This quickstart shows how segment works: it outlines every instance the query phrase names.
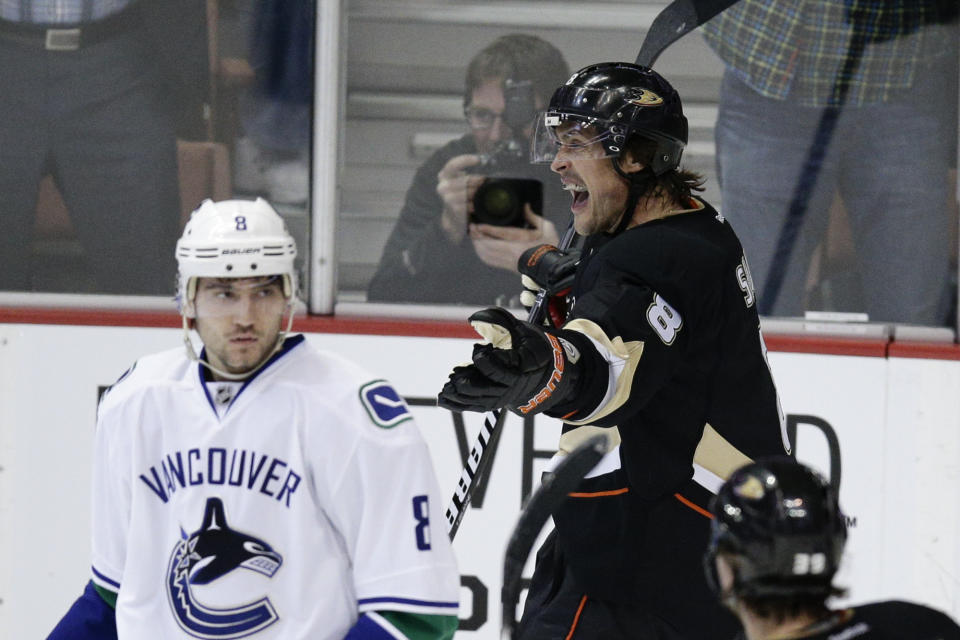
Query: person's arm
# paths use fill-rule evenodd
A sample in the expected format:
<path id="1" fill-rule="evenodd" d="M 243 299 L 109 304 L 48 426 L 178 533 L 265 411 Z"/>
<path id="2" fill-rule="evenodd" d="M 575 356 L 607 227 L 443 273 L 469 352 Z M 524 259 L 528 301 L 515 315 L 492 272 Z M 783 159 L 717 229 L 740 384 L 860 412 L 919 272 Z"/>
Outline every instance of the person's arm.
<path id="1" fill-rule="evenodd" d="M 448 162 L 459 154 L 467 153 L 473 147 L 460 139 L 439 150 L 417 169 L 414 179 L 406 194 L 397 222 L 388 239 L 376 271 L 368 289 L 368 300 L 373 301 L 391 301 L 424 302 L 436 301 L 436 289 L 442 286 L 442 279 L 464 250 L 469 251 L 469 245 L 463 236 L 456 242 L 450 239 L 442 226 L 443 201 L 438 191 L 438 176 Z"/>
<path id="2" fill-rule="evenodd" d="M 82 593 L 48 636 L 46 640 L 117 640 L 117 634 L 114 608 L 117 594 L 97 586 L 91 580 Z"/>
<path id="3" fill-rule="evenodd" d="M 457 616 L 444 616 L 391 611 L 369 611 L 361 615 L 357 622 L 346 635 L 344 640 L 395 640 L 399 638 L 407 638 L 411 640 L 447 640 L 453 637 L 458 625 Z"/>
<path id="4" fill-rule="evenodd" d="M 406 405 L 397 406 L 377 399 L 402 397 L 386 382 L 381 381 L 362 385 L 364 400 L 343 407 L 345 413 L 336 418 L 342 423 L 355 425 L 357 436 L 335 469 L 327 467 L 336 476 L 327 476 L 317 488 L 326 511 L 343 538 L 350 561 L 357 600 L 357 622 L 346 637 L 352 640 L 380 638 L 451 638 L 457 626 L 460 580 L 451 544 L 445 532 L 442 503 L 429 452 Z M 381 635 L 397 631 L 403 635 Z"/>
<path id="5" fill-rule="evenodd" d="M 662 295 L 643 282 L 626 282 L 612 280 L 599 283 L 595 289 L 578 299 L 570 318 L 563 328 L 565 333 L 575 333 L 589 340 L 593 347 L 588 353 L 602 361 L 601 367 L 606 369 L 607 386 L 602 398 L 595 405 L 579 404 L 574 408 L 568 407 L 564 419 L 572 424 L 615 425 L 642 408 L 673 374 L 685 352 L 689 330 L 681 313 Z"/>
<path id="6" fill-rule="evenodd" d="M 454 411 L 486 411 L 505 407 L 523 416 L 543 412 L 573 425 L 614 426 L 643 408 L 673 374 L 687 347 L 683 316 L 658 293 L 641 281 L 622 277 L 614 270 L 609 278 L 600 278 L 593 289 L 577 300 L 572 319 L 560 329 L 546 329 L 520 321 L 503 309 L 486 309 L 470 315 L 470 322 L 488 342 L 474 346 L 472 365 L 456 367 L 438 397 L 439 405 Z"/>
<path id="7" fill-rule="evenodd" d="M 368 288 L 368 301 L 422 301 L 429 292 L 429 286 L 424 286 L 430 272 L 426 268 L 427 250 L 431 245 L 437 251 L 445 252 L 447 243 L 440 228 L 440 213 L 441 203 L 434 190 L 436 178 L 429 175 L 429 168 L 425 165 L 418 170 L 413 183 L 407 193 L 403 207 L 385 246 L 375 273 Z"/>
<path id="8" fill-rule="evenodd" d="M 93 556 L 92 577 L 79 597 L 50 634 L 47 640 L 112 640 L 117 638 L 115 610 L 126 547 L 126 537 L 129 508 L 129 493 L 115 465 L 116 460 L 126 460 L 130 457 L 120 452 L 122 447 L 112 436 L 110 424 L 120 412 L 115 410 L 114 401 L 117 390 L 136 368 L 132 366 L 104 395 L 98 408 L 98 417 L 94 440 L 92 484 Z"/>

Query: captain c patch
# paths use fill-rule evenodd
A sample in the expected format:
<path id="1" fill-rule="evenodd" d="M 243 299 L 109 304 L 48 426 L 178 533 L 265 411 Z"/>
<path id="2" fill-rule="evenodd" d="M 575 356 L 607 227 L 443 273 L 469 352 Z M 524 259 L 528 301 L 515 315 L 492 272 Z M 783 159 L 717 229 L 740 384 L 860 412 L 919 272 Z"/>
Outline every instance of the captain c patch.
<path id="1" fill-rule="evenodd" d="M 390 384 L 383 380 L 375 380 L 361 387 L 359 394 L 361 401 L 373 422 L 378 426 L 386 429 L 391 428 L 412 417 L 404 400 Z"/>

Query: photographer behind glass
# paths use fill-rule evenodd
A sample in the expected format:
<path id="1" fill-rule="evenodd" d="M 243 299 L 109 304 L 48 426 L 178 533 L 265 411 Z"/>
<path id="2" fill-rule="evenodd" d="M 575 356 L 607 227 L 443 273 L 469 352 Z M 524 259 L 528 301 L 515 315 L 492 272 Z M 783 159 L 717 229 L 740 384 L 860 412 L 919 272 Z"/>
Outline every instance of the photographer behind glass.
<path id="1" fill-rule="evenodd" d="M 467 67 L 464 112 L 471 131 L 439 149 L 418 169 L 368 290 L 368 301 L 509 305 L 517 292 L 516 263 L 522 251 L 536 244 L 558 242 L 557 228 L 565 225 L 567 199 L 543 166 L 529 164 L 529 143 L 535 111 L 544 108 L 554 88 L 565 81 L 570 72 L 561 52 L 535 35 L 513 34 L 499 38 L 475 55 Z"/>

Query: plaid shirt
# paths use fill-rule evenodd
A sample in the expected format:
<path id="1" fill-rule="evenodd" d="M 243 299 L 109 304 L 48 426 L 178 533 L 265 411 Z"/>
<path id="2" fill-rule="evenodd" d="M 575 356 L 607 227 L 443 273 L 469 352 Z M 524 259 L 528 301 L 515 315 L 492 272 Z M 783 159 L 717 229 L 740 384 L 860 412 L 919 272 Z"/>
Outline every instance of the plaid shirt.
<path id="1" fill-rule="evenodd" d="M 794 100 L 803 105 L 819 107 L 838 104 L 841 86 L 846 85 L 846 105 L 859 105 L 885 102 L 912 86 L 914 75 L 946 48 L 943 43 L 950 31 L 948 26 L 934 23 L 944 19 L 951 10 L 946 8 L 951 0 L 741 0 L 703 26 L 703 33 L 708 43 L 731 70 L 760 94 L 769 98 Z M 858 65 L 842 78 L 838 78 L 854 42 L 865 43 Z"/>
<path id="2" fill-rule="evenodd" d="M 0 19 L 14 22 L 49 25 L 74 25 L 99 20 L 118 12 L 130 4 L 133 0 L 0 0 Z"/>

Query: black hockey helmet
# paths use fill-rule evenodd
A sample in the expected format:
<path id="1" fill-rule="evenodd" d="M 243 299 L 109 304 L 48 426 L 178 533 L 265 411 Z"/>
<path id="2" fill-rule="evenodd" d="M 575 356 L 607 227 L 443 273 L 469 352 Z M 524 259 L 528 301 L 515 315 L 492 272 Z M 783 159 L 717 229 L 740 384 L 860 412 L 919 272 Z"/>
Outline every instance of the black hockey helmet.
<path id="1" fill-rule="evenodd" d="M 626 62 L 606 62 L 588 66 L 580 70 L 554 92 L 547 109 L 538 120 L 532 153 L 533 162 L 551 162 L 555 156 L 557 147 L 565 142 L 558 136 L 557 126 L 571 122 L 576 127 L 589 128 L 593 135 L 588 139 L 580 138 L 582 144 L 602 142 L 603 157 L 615 157 L 620 155 L 631 135 L 637 134 L 654 140 L 658 145 L 651 168 L 657 176 L 678 167 L 683 149 L 688 140 L 688 126 L 678 93 L 661 75 L 646 67 Z"/>
<path id="2" fill-rule="evenodd" d="M 704 560 L 708 581 L 715 592 L 721 595 L 716 572 L 715 558 L 719 552 L 737 557 L 733 592 L 736 596 L 750 598 L 829 595 L 834 592 L 832 581 L 840 563 L 847 535 L 845 520 L 839 508 L 836 494 L 824 478 L 808 467 L 786 457 L 762 459 L 738 469 L 721 488 L 711 503 L 712 514 L 711 539 Z"/>

